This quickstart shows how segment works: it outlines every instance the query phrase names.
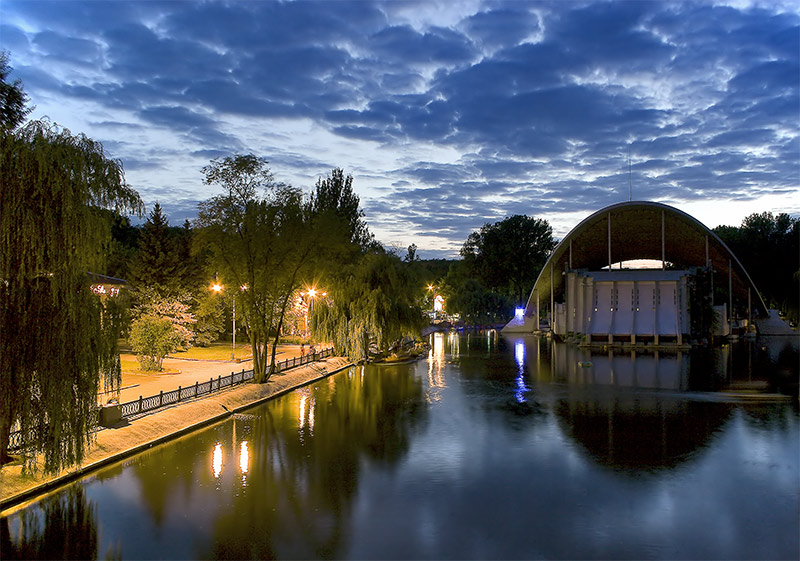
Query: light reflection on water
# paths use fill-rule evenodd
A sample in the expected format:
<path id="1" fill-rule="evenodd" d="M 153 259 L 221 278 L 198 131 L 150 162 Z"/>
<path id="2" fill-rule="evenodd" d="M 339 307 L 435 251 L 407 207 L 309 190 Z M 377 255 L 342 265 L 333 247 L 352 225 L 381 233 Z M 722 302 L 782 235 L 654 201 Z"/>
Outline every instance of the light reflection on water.
<path id="1" fill-rule="evenodd" d="M 525 342 L 522 340 L 517 340 L 514 344 L 514 353 L 518 371 L 517 376 L 515 380 L 517 387 L 514 393 L 516 399 L 518 403 L 524 403 L 526 400 L 525 393 L 531 390 L 526 385 L 524 376 L 525 372 L 525 357 L 526 353 Z"/>
<path id="2" fill-rule="evenodd" d="M 216 443 L 213 450 L 212 455 L 212 471 L 215 478 L 219 478 L 222 472 L 223 463 L 222 444 Z"/>
<path id="3" fill-rule="evenodd" d="M 246 476 L 249 470 L 249 456 L 248 441 L 244 441 L 241 443 L 239 465 L 242 476 L 242 481 L 243 485 L 246 485 Z"/>
<path id="4" fill-rule="evenodd" d="M 792 403 L 740 403 L 729 397 L 735 388 L 767 385 L 770 391 L 786 384 L 786 366 L 794 359 L 784 351 L 737 346 L 705 353 L 643 353 L 591 351 L 531 337 L 507 338 L 493 334 L 433 334 L 430 355 L 416 364 L 353 368 L 199 432 L 127 460 L 0 521 L 3 557 L 61 557 L 41 545 L 68 531 L 88 544 L 81 557 L 118 556 L 132 558 L 658 558 L 667 559 L 798 558 L 800 418 Z"/>

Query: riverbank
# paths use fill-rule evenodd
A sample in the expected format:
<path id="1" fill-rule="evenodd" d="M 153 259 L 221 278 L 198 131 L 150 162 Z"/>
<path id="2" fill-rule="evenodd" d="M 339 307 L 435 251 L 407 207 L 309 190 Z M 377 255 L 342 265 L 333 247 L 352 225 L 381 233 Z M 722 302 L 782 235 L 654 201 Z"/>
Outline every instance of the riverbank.
<path id="1" fill-rule="evenodd" d="M 31 501 L 36 500 L 54 489 L 101 467 L 120 460 L 146 449 L 224 419 L 233 414 L 328 376 L 352 365 L 346 358 L 333 357 L 275 375 L 266 384 L 248 384 L 206 397 L 178 404 L 131 421 L 124 420 L 113 428 L 105 428 L 98 431 L 96 441 L 90 448 L 81 464 L 52 475 L 45 475 L 40 472 L 33 475 L 22 474 L 22 465 L 7 465 L 0 469 L 0 514 L 5 515 Z"/>

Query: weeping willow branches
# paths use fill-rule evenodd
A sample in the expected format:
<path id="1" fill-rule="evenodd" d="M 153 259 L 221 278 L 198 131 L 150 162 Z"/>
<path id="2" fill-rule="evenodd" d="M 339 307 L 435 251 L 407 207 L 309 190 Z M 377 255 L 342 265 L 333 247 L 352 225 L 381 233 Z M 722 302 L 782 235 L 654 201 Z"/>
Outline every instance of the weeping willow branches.
<path id="1" fill-rule="evenodd" d="M 378 251 L 364 254 L 358 262 L 346 268 L 339 276 L 330 292 L 332 297 L 322 301 L 315 307 L 312 319 L 312 328 L 317 339 L 333 342 L 337 354 L 342 354 L 357 362 L 368 360 L 372 344 L 378 352 L 386 353 L 392 345 L 405 337 L 418 335 L 425 322 L 421 311 L 414 299 L 414 283 L 409 273 L 407 265 L 394 255 Z"/>
<path id="2" fill-rule="evenodd" d="M 100 299 L 90 291 L 86 272 L 102 270 L 103 246 L 109 242 L 110 226 L 99 209 L 142 212 L 139 195 L 126 184 L 121 163 L 106 157 L 102 145 L 82 135 L 75 135 L 48 122 L 35 121 L 0 137 L 0 461 L 6 461 L 9 431 L 16 424 L 27 437 L 32 453 L 43 453 L 45 470 L 52 471 L 81 460 L 93 425 L 97 391 L 101 373 L 112 377 L 119 372 L 114 334 L 105 329 L 112 321 Z"/>

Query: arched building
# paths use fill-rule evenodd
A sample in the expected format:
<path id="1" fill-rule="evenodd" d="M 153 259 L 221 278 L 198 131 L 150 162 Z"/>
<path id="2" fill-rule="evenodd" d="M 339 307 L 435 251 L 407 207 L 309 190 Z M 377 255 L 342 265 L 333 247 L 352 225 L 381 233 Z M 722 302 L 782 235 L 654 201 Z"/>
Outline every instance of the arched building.
<path id="1" fill-rule="evenodd" d="M 503 330 L 509 332 L 534 332 L 540 330 L 540 318 L 558 335 L 579 334 L 598 342 L 681 342 L 692 330 L 691 310 L 698 316 L 705 312 L 707 325 L 713 324 L 715 334 L 728 335 L 733 318 L 746 319 L 749 327 L 754 316 L 767 317 L 768 311 L 746 270 L 725 244 L 710 230 L 688 214 L 667 205 L 651 202 L 626 202 L 609 206 L 596 212 L 581 222 L 559 243 L 537 279 L 525 308 Z M 648 260 L 661 266 L 643 269 L 631 267 L 638 260 Z"/>

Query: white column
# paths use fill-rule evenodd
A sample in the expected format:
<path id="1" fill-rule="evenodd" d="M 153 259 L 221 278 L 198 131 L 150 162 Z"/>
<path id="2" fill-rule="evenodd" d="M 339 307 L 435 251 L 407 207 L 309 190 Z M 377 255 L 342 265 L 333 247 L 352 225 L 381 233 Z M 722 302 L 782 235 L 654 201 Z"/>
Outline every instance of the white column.
<path id="1" fill-rule="evenodd" d="M 661 217 L 661 241 L 662 263 L 662 270 L 665 270 L 665 214 L 662 210 Z"/>
<path id="2" fill-rule="evenodd" d="M 608 257 L 608 262 L 609 270 L 611 270 L 612 261 L 611 244 L 611 216 L 609 211 L 607 218 L 607 235 Z"/>

